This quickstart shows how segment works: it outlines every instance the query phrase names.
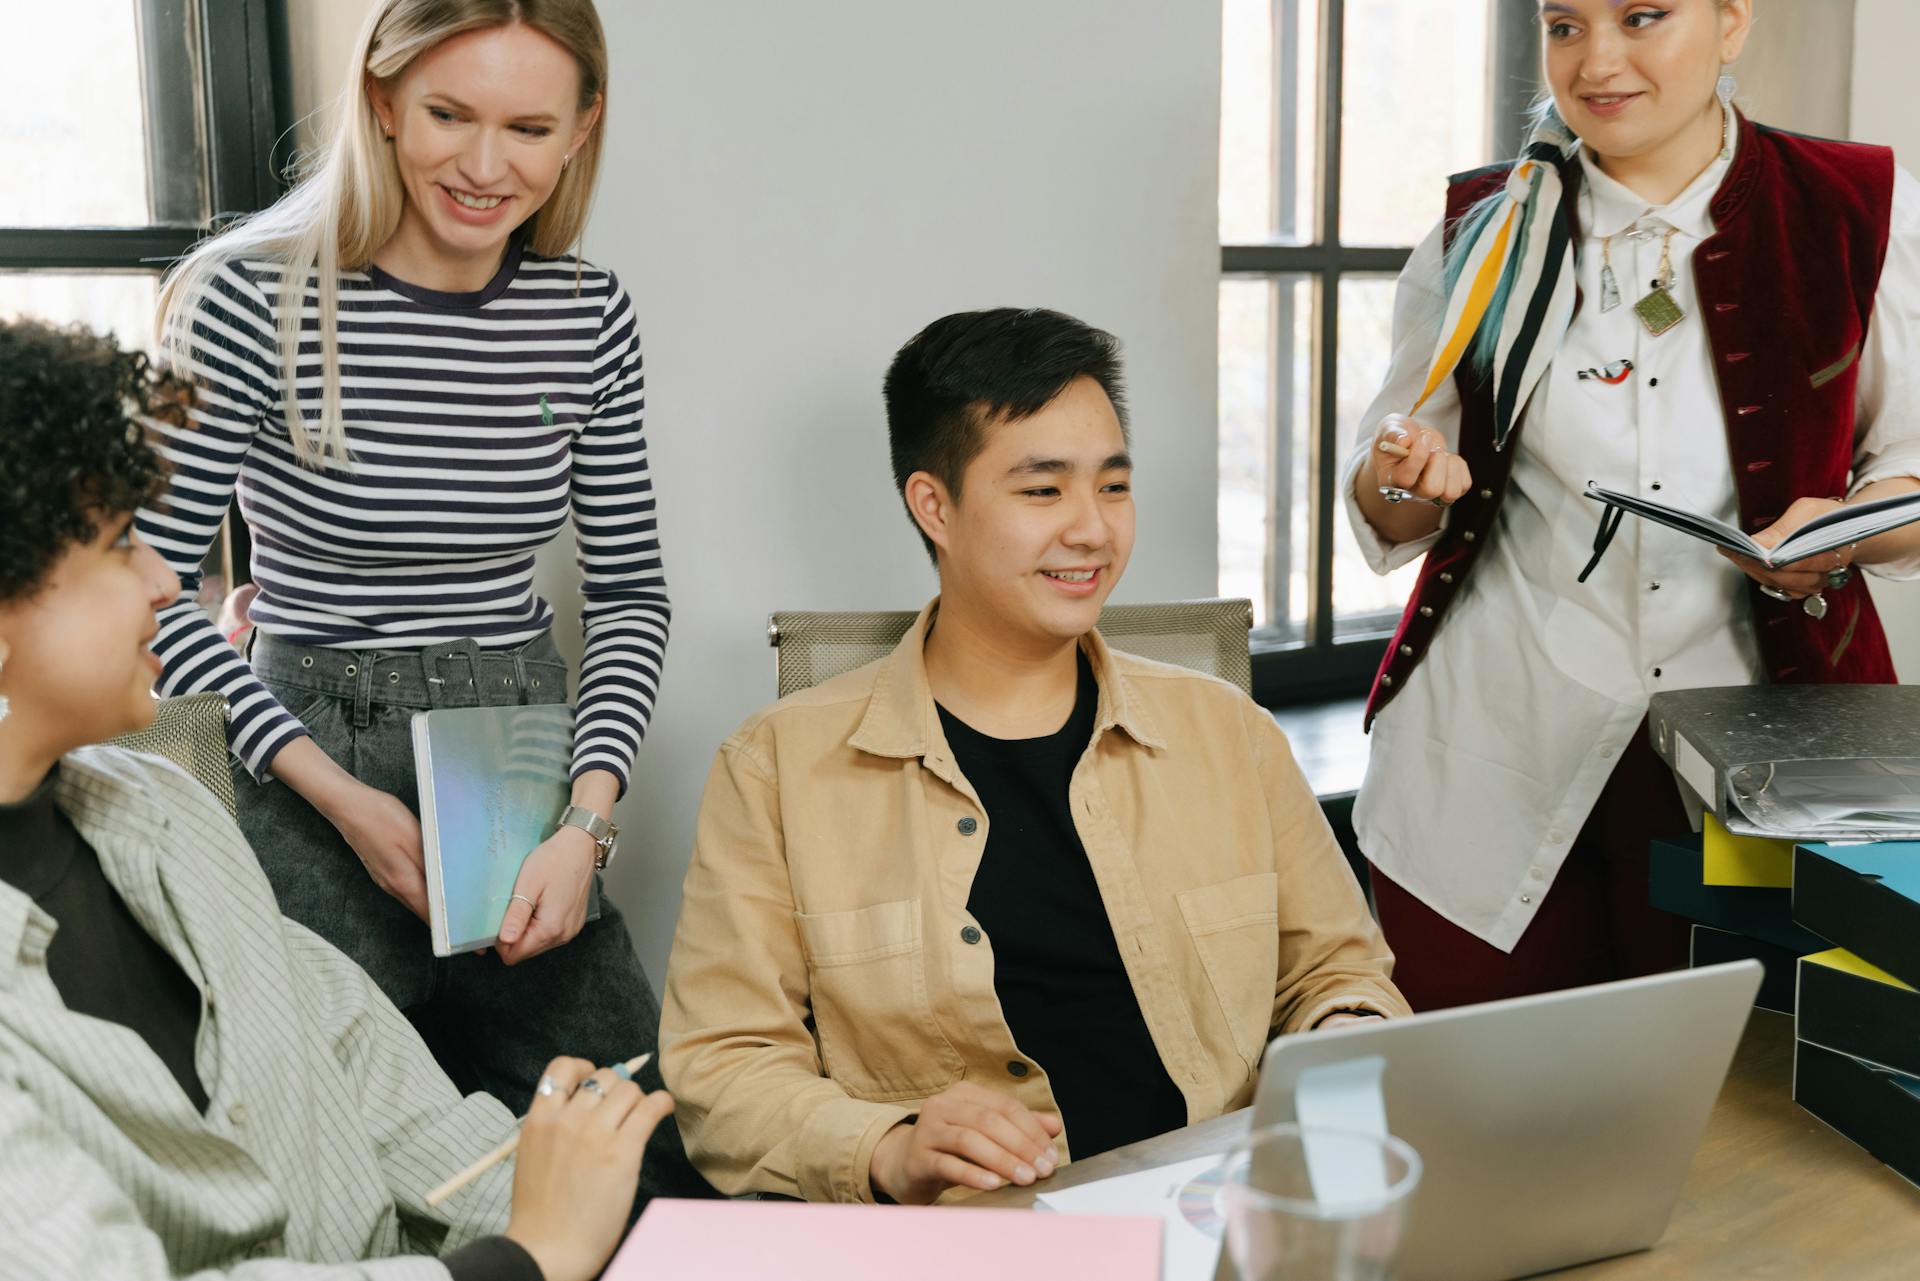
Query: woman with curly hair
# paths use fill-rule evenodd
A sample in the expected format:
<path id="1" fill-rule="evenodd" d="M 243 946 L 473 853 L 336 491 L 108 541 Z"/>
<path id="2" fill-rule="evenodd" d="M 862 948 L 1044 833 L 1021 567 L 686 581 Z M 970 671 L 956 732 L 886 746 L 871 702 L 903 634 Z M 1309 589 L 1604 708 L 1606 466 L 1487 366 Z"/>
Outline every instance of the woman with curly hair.
<path id="1" fill-rule="evenodd" d="M 215 797 L 166 760 L 94 744 L 152 723 L 156 611 L 174 602 L 180 582 L 133 530 L 133 513 L 162 486 L 162 464 L 144 425 L 184 426 L 187 389 L 97 336 L 27 323 L 0 323 L 0 1228 L 9 1276 L 161 1278 L 234 1274 L 278 1278 L 450 1276 L 456 1281 L 585 1281 L 605 1264 L 628 1221 L 647 1139 L 672 1102 L 578 1059 L 558 1059 L 522 1130 L 515 1169 L 500 1165 L 438 1208 L 426 1203 L 429 1190 L 498 1144 L 515 1125 L 507 1108 L 483 1093 L 462 1098 L 408 1024 L 357 965 L 281 912 L 243 837 Z"/>
<path id="2" fill-rule="evenodd" d="M 191 584 L 235 492 L 252 538 L 253 636 L 243 657 L 185 595 L 161 614 L 165 693 L 218 690 L 229 702 L 240 819 L 286 911 L 356 959 L 416 1024 L 453 1078 L 520 1109 L 556 1046 L 580 1046 L 607 1062 L 653 1049 L 659 1009 L 620 912 L 605 898 L 589 920 L 598 871 L 613 854 L 612 808 L 625 786 L 657 692 L 669 617 L 642 421 L 643 379 L 634 304 L 611 273 L 569 256 L 581 235 L 598 167 L 609 63 L 591 0 L 383 0 L 372 8 L 351 63 L 332 136 L 301 182 L 273 207 L 199 246 L 167 280 L 160 303 L 163 350 L 199 389 L 193 430 L 168 436 L 176 468 L 164 508 L 142 515 L 141 532 Z M 410 721 L 421 709 L 567 702 L 569 672 L 551 633 L 555 608 L 534 591 L 536 554 L 572 521 L 577 534 L 585 630 L 568 809 L 524 860 L 492 955 L 432 955 Z M 650 1171 L 686 1168 L 669 1152 Z"/>

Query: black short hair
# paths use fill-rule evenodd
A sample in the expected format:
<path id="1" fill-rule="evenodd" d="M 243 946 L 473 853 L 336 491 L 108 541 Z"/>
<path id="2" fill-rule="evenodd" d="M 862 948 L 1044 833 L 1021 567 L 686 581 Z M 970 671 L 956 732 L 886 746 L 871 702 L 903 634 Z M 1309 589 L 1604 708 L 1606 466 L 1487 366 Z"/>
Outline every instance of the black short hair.
<path id="1" fill-rule="evenodd" d="M 184 424 L 192 396 L 188 383 L 155 369 L 144 353 L 122 351 L 112 340 L 81 327 L 61 328 L 35 321 L 0 321 L 0 603 L 30 596 L 70 546 L 97 538 L 104 518 L 131 513 L 154 497 L 164 476 L 163 463 L 150 438 L 152 419 Z"/>
<path id="2" fill-rule="evenodd" d="M 1078 377 L 1092 377 L 1106 393 L 1126 434 L 1128 423 L 1117 338 L 1072 317 L 1052 310 L 1002 308 L 952 314 L 931 323 L 898 351 L 885 377 L 884 390 L 894 480 L 903 497 L 907 478 L 922 470 L 936 477 L 957 500 L 965 468 L 984 447 L 984 427 L 996 421 L 1015 422 L 1038 413 Z M 921 533 L 929 555 L 937 561 L 934 544 Z"/>

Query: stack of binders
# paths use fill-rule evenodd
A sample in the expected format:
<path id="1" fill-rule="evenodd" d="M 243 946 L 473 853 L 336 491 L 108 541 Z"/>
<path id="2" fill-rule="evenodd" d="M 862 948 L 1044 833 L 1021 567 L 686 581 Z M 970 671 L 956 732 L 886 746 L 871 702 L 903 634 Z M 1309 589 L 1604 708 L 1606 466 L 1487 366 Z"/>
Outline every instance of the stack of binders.
<path id="1" fill-rule="evenodd" d="M 1831 947 L 1828 941 L 1793 920 L 1791 890 L 1793 843 L 1732 835 L 1709 812 L 1701 834 L 1656 840 L 1651 847 L 1649 896 L 1652 906 L 1693 922 L 1690 963 L 1696 967 L 1747 958 L 1759 960 L 1766 971 L 1754 1004 L 1762 1008 L 1793 1014 L 1798 958 Z"/>
<path id="2" fill-rule="evenodd" d="M 1912 1182 L 1920 1183 L 1920 989 L 1920 842 L 1882 842 L 1856 846 L 1802 845 L 1794 852 L 1792 898 L 1793 921 L 1838 946 L 1800 958 L 1797 990 L 1794 1100 Z"/>

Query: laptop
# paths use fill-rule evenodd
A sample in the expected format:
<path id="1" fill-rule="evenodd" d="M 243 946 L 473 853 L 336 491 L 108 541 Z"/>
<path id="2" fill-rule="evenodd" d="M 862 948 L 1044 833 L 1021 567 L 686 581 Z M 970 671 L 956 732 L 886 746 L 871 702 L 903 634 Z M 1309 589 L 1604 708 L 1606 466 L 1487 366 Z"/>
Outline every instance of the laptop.
<path id="1" fill-rule="evenodd" d="M 1304 1075 L 1344 1061 L 1378 1059 L 1388 1132 L 1412 1145 L 1425 1167 L 1408 1215 L 1396 1277 L 1403 1281 L 1501 1281 L 1649 1248 L 1663 1235 L 1748 1017 L 1763 971 L 1757 961 L 1743 961 L 1427 1013 L 1396 1020 L 1373 1020 L 1275 1039 L 1267 1050 L 1256 1095 L 1253 1128 L 1296 1121 L 1296 1091 Z M 1223 1250 L 1217 1279 L 1231 1281 L 1235 1273 Z"/>

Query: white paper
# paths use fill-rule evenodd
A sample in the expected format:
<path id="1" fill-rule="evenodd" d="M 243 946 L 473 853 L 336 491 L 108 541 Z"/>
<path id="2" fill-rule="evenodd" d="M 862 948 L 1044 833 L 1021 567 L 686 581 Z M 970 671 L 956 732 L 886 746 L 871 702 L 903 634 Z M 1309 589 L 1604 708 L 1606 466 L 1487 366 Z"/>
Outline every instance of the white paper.
<path id="1" fill-rule="evenodd" d="M 1161 1217 L 1163 1249 L 1161 1275 L 1164 1281 L 1213 1281 L 1220 1253 L 1222 1238 L 1195 1225 L 1181 1209 L 1181 1191 L 1197 1177 L 1222 1164 L 1224 1152 L 1039 1195 L 1038 1202 L 1052 1211 L 1075 1214 Z"/>
<path id="2" fill-rule="evenodd" d="M 1315 1200 L 1325 1206 L 1383 1201 L 1389 1185 L 1382 1151 L 1327 1136 L 1317 1140 L 1313 1130 L 1318 1127 L 1382 1137 L 1389 1135 L 1381 1081 L 1387 1060 L 1376 1055 L 1305 1068 L 1299 1072 L 1295 1087 L 1295 1118 L 1303 1129 L 1302 1148 Z"/>

